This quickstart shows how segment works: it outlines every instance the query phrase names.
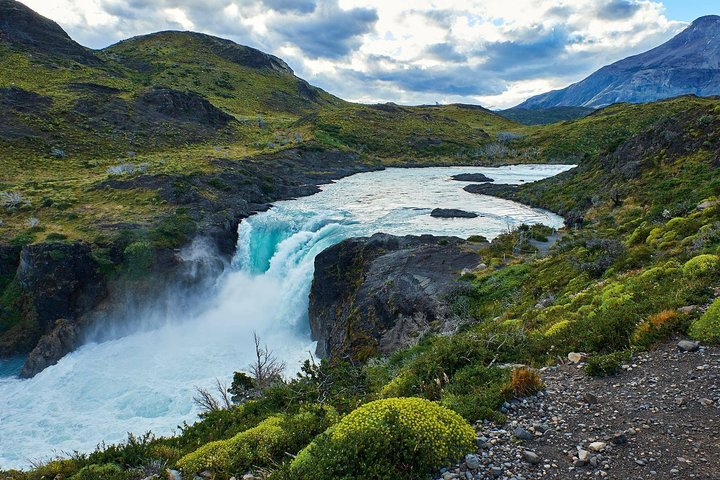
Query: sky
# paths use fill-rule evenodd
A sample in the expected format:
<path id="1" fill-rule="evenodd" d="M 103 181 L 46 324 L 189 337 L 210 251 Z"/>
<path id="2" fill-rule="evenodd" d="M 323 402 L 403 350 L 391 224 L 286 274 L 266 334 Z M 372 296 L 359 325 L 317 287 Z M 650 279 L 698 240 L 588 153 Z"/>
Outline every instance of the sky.
<path id="1" fill-rule="evenodd" d="M 193 30 L 230 39 L 281 57 L 304 79 L 344 99 L 366 103 L 393 102 L 401 104 L 472 103 L 495 109 L 511 107 L 533 95 L 566 86 L 583 78 L 604 65 L 651 48 L 671 38 L 699 16 L 720 13 L 719 0 L 385 0 L 19 0 L 60 24 L 77 42 L 92 48 L 103 48 L 125 38 L 162 30 Z"/>

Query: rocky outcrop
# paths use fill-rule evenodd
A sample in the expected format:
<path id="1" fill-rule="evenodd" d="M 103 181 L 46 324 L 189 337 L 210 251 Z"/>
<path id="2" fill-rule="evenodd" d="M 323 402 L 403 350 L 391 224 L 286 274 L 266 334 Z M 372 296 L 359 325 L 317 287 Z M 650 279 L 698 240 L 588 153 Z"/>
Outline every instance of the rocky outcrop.
<path id="1" fill-rule="evenodd" d="M 430 216 L 438 218 L 477 218 L 478 214 L 457 209 L 449 209 L 437 208 L 432 210 Z"/>
<path id="2" fill-rule="evenodd" d="M 67 354 L 71 352 L 79 346 L 81 342 L 81 329 L 78 324 L 64 319 L 61 319 L 56 322 L 55 326 L 47 335 L 43 336 L 26 360 L 20 374 L 21 378 L 29 378 L 34 376 L 46 368 L 56 363 Z"/>
<path id="3" fill-rule="evenodd" d="M 432 328 L 443 329 L 452 321 L 448 303 L 452 295 L 463 287 L 458 281 L 463 270 L 476 267 L 480 262 L 479 256 L 460 239 L 452 237 L 414 236 L 398 237 L 385 234 L 377 234 L 369 238 L 353 238 L 329 248 L 315 258 L 315 272 L 310 294 L 309 317 L 313 338 L 318 341 L 317 354 L 321 356 L 346 357 L 360 361 L 375 353 L 387 353 L 412 344 Z"/>
<path id="4" fill-rule="evenodd" d="M 68 319 L 77 317 L 97 304 L 106 294 L 107 285 L 104 277 L 100 272 L 99 265 L 93 258 L 90 245 L 80 242 L 70 244 L 54 243 L 31 245 L 22 249 L 16 277 L 22 291 L 28 295 L 37 324 L 43 333 L 52 329 L 56 320 L 63 318 Z"/>
<path id="5" fill-rule="evenodd" d="M 218 128 L 226 125 L 235 118 L 225 113 L 200 95 L 189 92 L 182 92 L 168 88 L 155 88 L 144 93 L 138 98 L 137 106 L 145 116 L 155 117 L 159 120 L 171 120 L 181 122 L 189 122 L 210 127 Z"/>
<path id="6" fill-rule="evenodd" d="M 487 182 L 494 182 L 494 179 L 490 178 L 485 175 L 481 173 L 465 173 L 463 174 L 458 174 L 451 177 L 452 179 L 457 181 L 476 182 L 480 183 Z"/>

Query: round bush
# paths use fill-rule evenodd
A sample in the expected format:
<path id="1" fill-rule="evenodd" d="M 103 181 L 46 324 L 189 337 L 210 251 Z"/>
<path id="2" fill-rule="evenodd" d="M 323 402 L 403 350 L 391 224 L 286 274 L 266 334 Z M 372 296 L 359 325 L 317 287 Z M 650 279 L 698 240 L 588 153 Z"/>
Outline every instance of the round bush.
<path id="1" fill-rule="evenodd" d="M 475 437 L 474 430 L 456 413 L 433 402 L 418 398 L 390 398 L 369 403 L 351 412 L 336 425 L 330 428 L 299 453 L 291 466 L 293 478 L 302 479 L 331 478 L 337 480 L 370 479 L 413 479 L 424 478 L 435 469 L 447 462 L 461 457 L 473 448 Z"/>
<path id="2" fill-rule="evenodd" d="M 689 330 L 690 336 L 697 340 L 710 343 L 720 344 L 720 297 L 711 304 L 703 315 L 691 325 Z"/>
<path id="3" fill-rule="evenodd" d="M 720 271 L 720 259 L 717 255 L 703 254 L 704 255 L 699 255 L 687 261 L 683 267 L 683 273 L 686 277 L 695 278 L 708 278 L 717 276 Z"/>
<path id="4" fill-rule="evenodd" d="M 334 408 L 327 406 L 308 406 L 305 410 L 293 415 L 288 414 L 271 416 L 254 427 L 239 433 L 230 439 L 211 442 L 186 455 L 177 462 L 177 467 L 188 476 L 204 471 L 228 477 L 233 474 L 240 474 L 255 466 L 268 466 L 280 460 L 286 452 L 293 453 L 298 451 L 309 443 L 311 439 L 338 421 L 338 415 Z"/>

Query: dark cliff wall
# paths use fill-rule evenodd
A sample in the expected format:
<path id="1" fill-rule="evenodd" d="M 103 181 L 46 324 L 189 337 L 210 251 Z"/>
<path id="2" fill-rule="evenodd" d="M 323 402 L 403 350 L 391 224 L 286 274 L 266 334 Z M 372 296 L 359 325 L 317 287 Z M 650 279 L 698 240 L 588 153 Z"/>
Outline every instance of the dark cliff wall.
<path id="1" fill-rule="evenodd" d="M 369 238 L 355 238 L 346 240 L 322 252 L 315 260 L 315 274 L 311 290 L 309 313 L 312 336 L 318 342 L 317 353 L 321 356 L 345 357 L 361 361 L 376 352 L 387 353 L 411 344 L 433 328 L 442 329 L 444 323 L 450 320 L 448 302 L 453 292 L 463 287 L 458 280 L 463 270 L 477 267 L 481 258 L 460 239 L 451 237 L 415 236 L 398 237 L 384 234 L 377 234 Z"/>

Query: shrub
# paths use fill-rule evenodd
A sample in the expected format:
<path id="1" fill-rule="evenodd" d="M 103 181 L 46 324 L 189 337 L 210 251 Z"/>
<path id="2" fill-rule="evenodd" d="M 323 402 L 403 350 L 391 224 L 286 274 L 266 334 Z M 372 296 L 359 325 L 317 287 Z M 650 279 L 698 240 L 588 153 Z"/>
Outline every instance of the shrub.
<path id="1" fill-rule="evenodd" d="M 534 394 L 543 388 L 543 383 L 537 372 L 529 368 L 521 367 L 522 368 L 517 368 L 512 371 L 510 382 L 510 391 L 514 396 L 519 398 Z"/>
<path id="2" fill-rule="evenodd" d="M 720 343 L 720 297 L 711 304 L 703 315 L 690 326 L 689 332 L 692 337 L 700 341 L 712 343 Z"/>
<path id="3" fill-rule="evenodd" d="M 313 407 L 294 415 L 278 415 L 267 418 L 256 426 L 240 433 L 227 440 L 221 440 L 208 443 L 180 459 L 177 464 L 178 469 L 189 475 L 206 470 L 214 474 L 227 475 L 244 472 L 255 466 L 266 466 L 280 459 L 285 452 L 296 452 L 311 441 L 313 437 L 326 429 L 338 420 L 337 413 L 330 407 Z"/>
<path id="4" fill-rule="evenodd" d="M 682 271 L 685 276 L 691 278 L 709 278 L 716 277 L 720 271 L 720 256 L 708 254 L 702 254 L 694 257 L 686 262 L 683 266 Z"/>
<path id="5" fill-rule="evenodd" d="M 621 365 L 631 360 L 631 355 L 629 351 L 619 351 L 604 355 L 591 357 L 590 357 L 585 368 L 585 372 L 589 375 L 594 376 L 607 376 L 616 374 L 620 369 Z"/>
<path id="6" fill-rule="evenodd" d="M 676 321 L 680 315 L 677 310 L 665 310 L 647 318 L 644 322 L 640 323 L 633 333 L 631 339 L 633 344 L 642 347 L 648 347 L 661 340 L 669 334 L 677 323 Z"/>
<path id="7" fill-rule="evenodd" d="M 392 398 L 369 403 L 348 414 L 340 423 L 326 431 L 300 452 L 292 464 L 292 478 L 299 479 L 331 478 L 336 479 L 409 479 L 424 478 L 433 470 L 447 461 L 459 458 L 472 449 L 475 438 L 474 430 L 457 414 L 435 403 L 417 398 Z"/>
<path id="8" fill-rule="evenodd" d="M 496 367 L 486 367 L 481 364 L 474 364 L 459 370 L 452 378 L 442 395 L 441 404 L 453 410 L 471 422 L 487 419 L 501 421 L 501 415 L 497 410 L 506 398 L 509 382 L 509 373 L 507 369 Z"/>
<path id="9" fill-rule="evenodd" d="M 154 250 L 152 244 L 144 241 L 132 243 L 125 248 L 124 252 L 124 257 L 129 273 L 133 276 L 139 276 L 149 272 L 154 256 Z"/>
<path id="10" fill-rule="evenodd" d="M 124 472 L 120 467 L 114 464 L 105 464 L 103 465 L 90 465 L 79 470 L 77 474 L 73 475 L 69 480 L 125 480 L 130 478 L 129 472 Z"/>

